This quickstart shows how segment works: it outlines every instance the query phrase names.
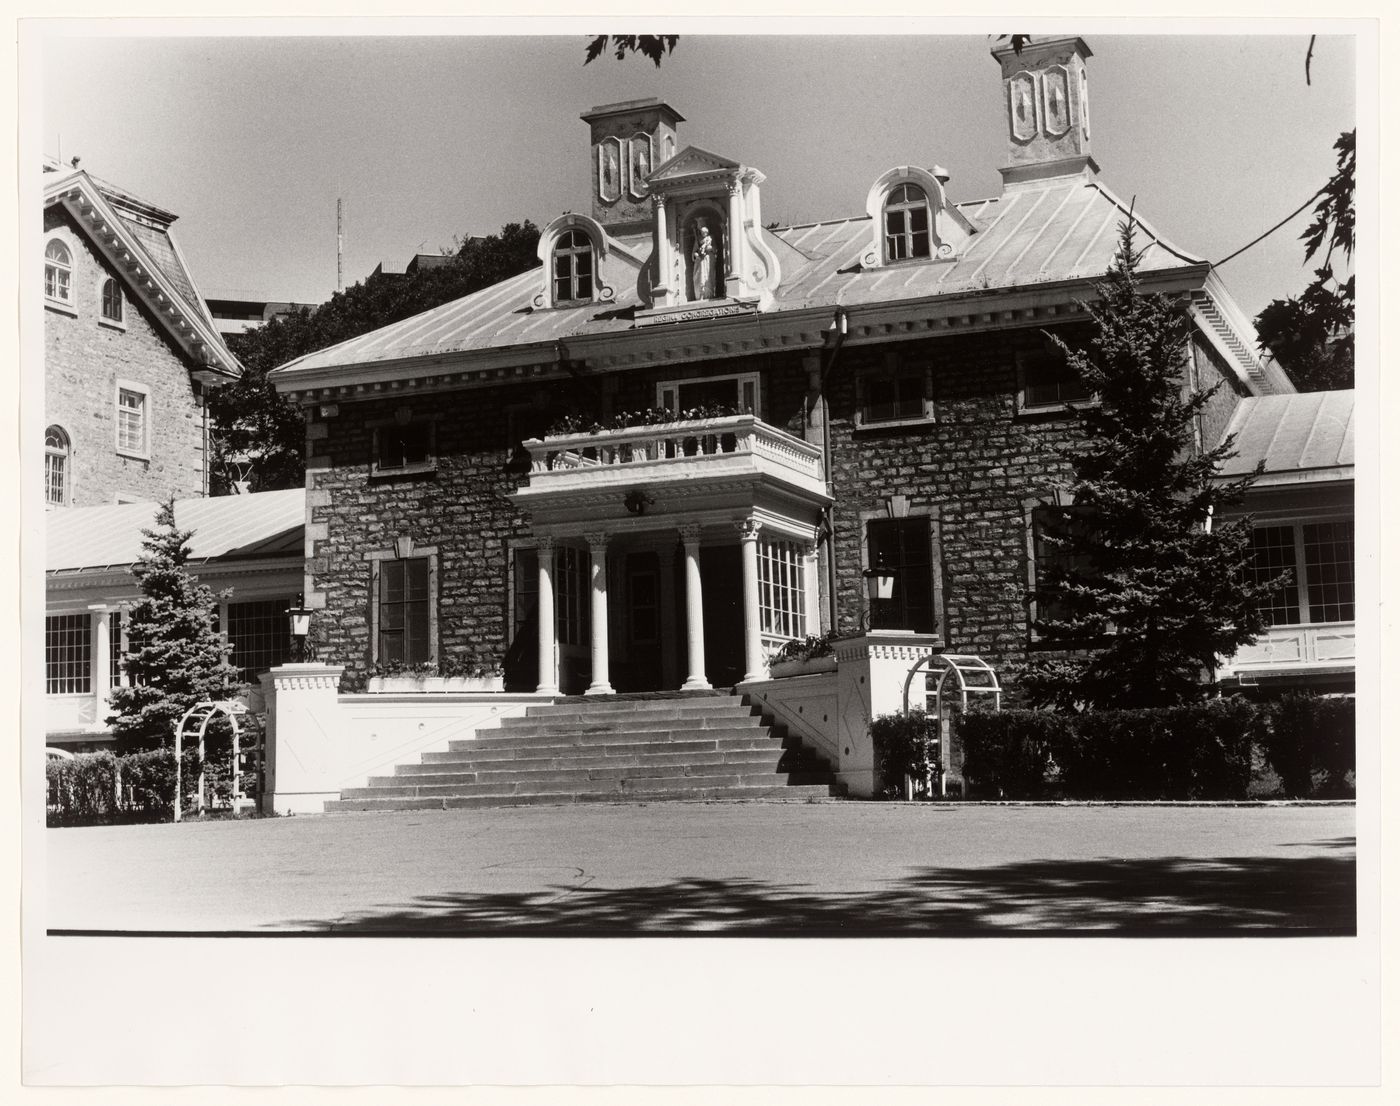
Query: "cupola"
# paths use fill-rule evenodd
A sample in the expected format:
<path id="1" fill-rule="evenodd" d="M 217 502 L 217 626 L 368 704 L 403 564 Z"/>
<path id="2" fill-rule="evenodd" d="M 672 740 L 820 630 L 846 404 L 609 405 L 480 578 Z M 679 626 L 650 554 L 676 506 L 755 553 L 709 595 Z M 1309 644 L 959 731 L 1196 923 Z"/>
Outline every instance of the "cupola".
<path id="1" fill-rule="evenodd" d="M 1093 54 L 1080 37 L 1063 37 L 1023 43 L 1019 55 L 1010 44 L 998 46 L 991 51 L 1001 66 L 1008 131 L 1009 164 L 1000 169 L 1006 187 L 1050 178 L 1097 175 L 1098 167 L 1091 155 L 1086 60 Z"/>

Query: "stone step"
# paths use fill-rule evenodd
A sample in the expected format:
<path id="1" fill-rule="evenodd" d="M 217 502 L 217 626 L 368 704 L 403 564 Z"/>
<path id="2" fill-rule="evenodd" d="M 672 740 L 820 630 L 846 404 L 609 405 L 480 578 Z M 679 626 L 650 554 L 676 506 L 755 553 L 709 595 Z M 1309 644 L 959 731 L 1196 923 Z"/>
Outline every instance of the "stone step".
<path id="1" fill-rule="evenodd" d="M 448 742 L 449 751 L 531 748 L 551 745 L 572 747 L 604 744 L 610 745 L 633 744 L 663 744 L 684 741 L 714 741 L 738 738 L 768 740 L 772 731 L 770 727 L 758 725 L 743 726 L 687 727 L 656 729 L 645 728 L 590 731 L 569 730 L 556 734 L 521 735 L 506 737 L 482 737 L 455 739 Z"/>
<path id="2" fill-rule="evenodd" d="M 582 766 L 593 768 L 632 767 L 642 764 L 669 765 L 724 763 L 748 763 L 775 764 L 785 760 L 801 764 L 802 758 L 779 746 L 770 745 L 762 748 L 723 749 L 710 751 L 605 754 L 579 755 L 579 750 L 562 750 L 554 755 L 507 758 L 474 758 L 468 753 L 461 754 L 460 759 L 397 765 L 395 769 L 396 776 L 435 775 L 454 772 L 523 772 Z"/>
<path id="3" fill-rule="evenodd" d="M 687 760 L 662 764 L 651 761 L 628 764 L 608 764 L 562 761 L 525 769 L 508 766 L 494 770 L 484 770 L 461 766 L 448 766 L 452 770 L 423 773 L 396 773 L 390 776 L 371 777 L 366 785 L 372 788 L 450 786 L 465 784 L 560 782 L 574 780 L 586 783 L 598 780 L 734 774 L 774 779 L 799 775 L 827 778 L 827 766 L 817 763 L 795 763 L 780 765 L 777 758 L 770 757 L 760 760 L 715 759 L 705 762 Z"/>
<path id="4" fill-rule="evenodd" d="M 682 730 L 743 727 L 763 724 L 758 716 L 745 713 L 729 712 L 723 714 L 710 714 L 682 717 L 671 715 L 619 715 L 609 718 L 557 718 L 535 719 L 518 717 L 504 718 L 497 729 L 488 732 L 510 737 L 534 734 L 552 734 L 574 732 L 609 732 L 645 729 L 678 729 Z"/>
<path id="5" fill-rule="evenodd" d="M 567 795 L 462 796 L 433 798 L 408 798 L 384 797 L 331 800 L 324 805 L 327 813 L 443 809 L 527 805 L 566 805 L 574 803 L 645 803 L 675 801 L 746 801 L 811 802 L 840 798 L 833 786 L 810 784 L 789 786 L 690 787 L 635 793 L 583 793 Z"/>
<path id="6" fill-rule="evenodd" d="M 385 797 L 420 798 L 427 797 L 541 795 L 667 791 L 681 787 L 696 788 L 745 787 L 787 787 L 786 777 L 769 771 L 721 771 L 722 766 L 714 766 L 702 772 L 692 773 L 679 766 L 666 775 L 647 774 L 634 776 L 610 770 L 595 774 L 566 772 L 537 774 L 529 777 L 505 777 L 485 781 L 454 783 L 398 784 L 345 789 L 341 797 L 349 799 Z"/>
<path id="7" fill-rule="evenodd" d="M 633 714 L 651 711 L 680 711 L 690 713 L 730 710 L 744 707 L 742 700 L 732 695 L 715 696 L 621 700 L 617 699 L 575 699 L 528 705 L 526 713 L 528 717 L 543 717 L 574 714 L 596 716 L 620 713 Z"/>
<path id="8" fill-rule="evenodd" d="M 757 718 L 759 714 L 750 707 L 727 699 L 714 705 L 698 706 L 668 702 L 655 705 L 642 703 L 632 710 L 581 710 L 574 708 L 550 706 L 530 706 L 524 715 L 512 715 L 501 719 L 501 727 L 506 728 L 544 724 L 606 724 L 640 719 L 653 720 L 681 720 L 692 722 L 710 718 Z"/>
<path id="9" fill-rule="evenodd" d="M 470 741 L 459 743 L 463 747 L 420 754 L 424 763 L 450 763 L 500 761 L 566 756 L 620 755 L 662 755 L 674 753 L 703 753 L 727 750 L 742 751 L 761 749 L 781 750 L 786 747 L 781 740 L 760 735 L 746 735 L 721 738 L 698 738 L 667 741 L 622 741 L 602 743 L 570 744 L 555 740 L 514 746 L 477 748 Z"/>

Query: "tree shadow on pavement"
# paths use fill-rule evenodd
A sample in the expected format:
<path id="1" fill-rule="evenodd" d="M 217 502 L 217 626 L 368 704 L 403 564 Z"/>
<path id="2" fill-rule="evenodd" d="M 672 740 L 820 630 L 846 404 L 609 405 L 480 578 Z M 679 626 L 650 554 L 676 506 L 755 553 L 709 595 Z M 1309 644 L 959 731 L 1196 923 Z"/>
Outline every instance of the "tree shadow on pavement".
<path id="1" fill-rule="evenodd" d="M 853 936 L 1353 936 L 1356 931 L 1356 876 L 1354 856 L 1329 855 L 1300 858 L 1174 858 L 1037 861 L 974 869 L 922 868 L 880 890 L 836 893 L 750 879 L 679 879 L 659 885 L 634 887 L 552 886 L 529 892 L 449 892 L 335 918 L 292 921 L 276 928 L 343 936 Z"/>

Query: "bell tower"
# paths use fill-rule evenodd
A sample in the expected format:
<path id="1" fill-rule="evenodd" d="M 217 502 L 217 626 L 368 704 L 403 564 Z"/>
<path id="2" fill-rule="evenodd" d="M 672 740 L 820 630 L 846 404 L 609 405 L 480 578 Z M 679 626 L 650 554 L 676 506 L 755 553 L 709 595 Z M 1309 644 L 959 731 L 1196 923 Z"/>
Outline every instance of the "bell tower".
<path id="1" fill-rule="evenodd" d="M 650 193 L 646 179 L 655 169 L 678 151 L 677 126 L 684 118 L 666 103 L 655 97 L 597 106 L 580 117 L 591 126 L 590 167 L 593 218 L 614 234 L 646 231 L 651 226 L 652 214 Z"/>
<path id="2" fill-rule="evenodd" d="M 1061 37 L 1023 44 L 1019 55 L 1009 44 L 997 46 L 991 52 L 1001 66 L 1008 134 L 1009 163 L 1000 169 L 1005 187 L 1050 178 L 1097 175 L 1098 167 L 1091 154 L 1086 60 L 1093 54 L 1081 37 Z"/>

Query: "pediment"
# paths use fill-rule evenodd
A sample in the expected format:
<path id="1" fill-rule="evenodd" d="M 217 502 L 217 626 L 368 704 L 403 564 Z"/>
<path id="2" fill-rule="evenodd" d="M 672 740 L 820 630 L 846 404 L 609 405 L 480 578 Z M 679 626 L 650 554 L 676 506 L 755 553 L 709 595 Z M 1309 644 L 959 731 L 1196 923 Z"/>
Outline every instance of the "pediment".
<path id="1" fill-rule="evenodd" d="M 688 146 L 658 167 L 647 179 L 649 185 L 718 173 L 731 173 L 743 168 L 739 163 L 693 146 Z"/>

